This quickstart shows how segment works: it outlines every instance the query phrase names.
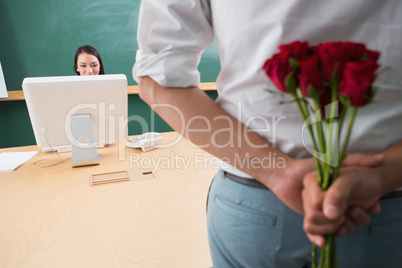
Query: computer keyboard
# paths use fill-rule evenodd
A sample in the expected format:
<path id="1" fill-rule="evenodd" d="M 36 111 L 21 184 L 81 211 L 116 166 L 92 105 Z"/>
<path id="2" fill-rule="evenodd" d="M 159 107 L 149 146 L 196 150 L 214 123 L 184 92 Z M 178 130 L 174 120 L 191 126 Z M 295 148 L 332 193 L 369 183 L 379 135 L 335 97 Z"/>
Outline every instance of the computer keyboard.
<path id="1" fill-rule="evenodd" d="M 42 149 L 42 152 L 52 152 L 57 151 L 58 153 L 67 152 L 71 152 L 72 150 L 72 145 L 66 145 L 62 146 L 57 146 L 50 148 L 52 147 L 46 147 Z M 116 144 L 116 142 L 115 142 L 111 141 L 113 142 L 101 143 L 96 143 L 96 148 L 103 148 L 106 146 L 108 146 Z"/>

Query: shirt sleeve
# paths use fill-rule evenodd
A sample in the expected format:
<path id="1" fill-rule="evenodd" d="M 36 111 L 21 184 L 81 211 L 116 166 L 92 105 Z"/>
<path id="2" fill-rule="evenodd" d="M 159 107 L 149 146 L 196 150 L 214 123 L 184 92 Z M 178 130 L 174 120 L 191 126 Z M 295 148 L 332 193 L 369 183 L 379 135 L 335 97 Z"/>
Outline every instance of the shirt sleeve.
<path id="1" fill-rule="evenodd" d="M 205 0 L 143 0 L 141 2 L 137 38 L 139 48 L 136 54 L 136 62 L 133 68 L 133 76 L 136 81 L 142 76 L 149 76 L 160 85 L 167 87 L 184 87 L 197 86 L 200 82 L 200 74 L 197 68 L 203 51 L 212 43 L 213 37 L 212 22 L 209 1 Z"/>

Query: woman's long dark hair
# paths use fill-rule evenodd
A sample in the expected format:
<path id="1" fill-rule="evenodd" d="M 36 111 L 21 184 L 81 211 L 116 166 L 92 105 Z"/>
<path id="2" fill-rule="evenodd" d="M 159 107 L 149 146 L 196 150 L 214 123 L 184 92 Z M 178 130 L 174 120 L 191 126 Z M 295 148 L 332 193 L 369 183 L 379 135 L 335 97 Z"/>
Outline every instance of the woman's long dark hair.
<path id="1" fill-rule="evenodd" d="M 77 65 L 77 60 L 79 55 L 83 53 L 86 53 L 95 56 L 99 61 L 100 66 L 100 70 L 99 74 L 105 74 L 104 69 L 103 63 L 100 55 L 98 51 L 93 47 L 88 45 L 85 45 L 78 48 L 75 53 L 74 62 L 74 70 L 77 75 L 81 75 L 80 74 L 77 70 L 78 66 Z"/>

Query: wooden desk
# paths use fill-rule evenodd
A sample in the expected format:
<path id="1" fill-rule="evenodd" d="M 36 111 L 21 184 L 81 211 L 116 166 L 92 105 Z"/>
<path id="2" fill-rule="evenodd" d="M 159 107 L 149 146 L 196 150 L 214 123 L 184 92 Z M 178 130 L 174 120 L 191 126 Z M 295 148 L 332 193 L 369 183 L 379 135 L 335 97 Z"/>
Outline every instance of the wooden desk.
<path id="1" fill-rule="evenodd" d="M 25 100 L 24 94 L 22 90 L 17 90 L 13 91 L 8 91 L 8 97 L 6 98 L 0 98 L 0 101 L 10 101 Z M 212 82 L 208 83 L 200 83 L 199 88 L 205 91 L 215 91 L 217 90 L 216 85 L 216 83 Z M 128 95 L 134 94 L 138 94 L 138 86 L 136 85 L 129 85 L 128 88 Z"/>
<path id="2" fill-rule="evenodd" d="M 132 149 L 121 146 L 98 150 L 103 155 L 101 165 L 75 168 L 71 168 L 69 161 L 56 166 L 45 168 L 36 168 L 31 165 L 36 160 L 49 157 L 49 153 L 39 153 L 29 161 L 12 172 L 0 172 L 0 267 L 153 267 L 174 268 L 187 267 L 192 268 L 212 266 L 208 247 L 206 225 L 206 197 L 210 183 L 217 170 L 213 163 L 211 156 L 189 145 L 186 140 L 180 139 L 178 144 L 143 153 L 140 149 Z M 89 186 L 89 175 L 97 173 L 130 169 L 130 164 L 133 169 L 141 166 L 154 168 L 155 179 L 115 183 L 101 186 Z M 162 143 L 166 145 L 181 137 L 173 133 L 162 133 L 164 139 Z M 0 149 L 1 152 L 39 150 L 36 146 Z M 181 161 L 189 161 L 189 166 L 186 170 Z M 62 153 L 61 157 L 68 157 L 70 153 Z"/>

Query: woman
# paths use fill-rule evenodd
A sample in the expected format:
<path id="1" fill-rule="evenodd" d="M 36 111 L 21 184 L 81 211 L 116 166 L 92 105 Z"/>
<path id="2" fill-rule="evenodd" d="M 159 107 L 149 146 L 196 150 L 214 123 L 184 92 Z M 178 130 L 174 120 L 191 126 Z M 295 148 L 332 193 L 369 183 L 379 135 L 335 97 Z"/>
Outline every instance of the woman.
<path id="1" fill-rule="evenodd" d="M 74 71 L 79 75 L 94 75 L 105 74 L 102 60 L 100 55 L 98 51 L 93 47 L 88 45 L 85 45 L 78 48 L 75 53 L 74 62 Z"/>

